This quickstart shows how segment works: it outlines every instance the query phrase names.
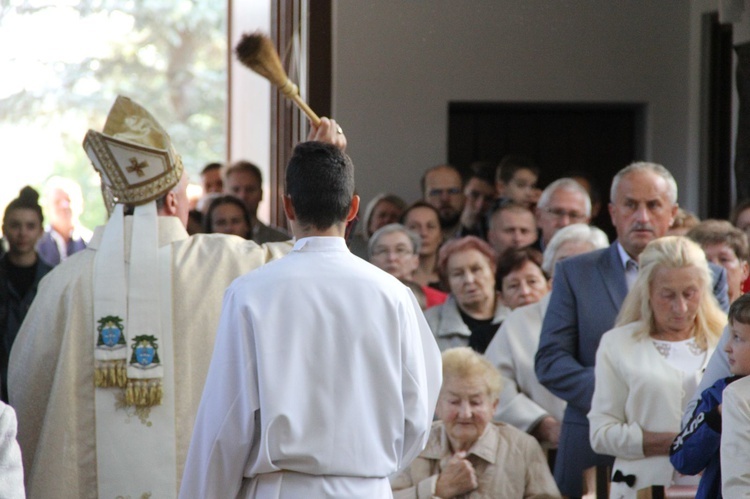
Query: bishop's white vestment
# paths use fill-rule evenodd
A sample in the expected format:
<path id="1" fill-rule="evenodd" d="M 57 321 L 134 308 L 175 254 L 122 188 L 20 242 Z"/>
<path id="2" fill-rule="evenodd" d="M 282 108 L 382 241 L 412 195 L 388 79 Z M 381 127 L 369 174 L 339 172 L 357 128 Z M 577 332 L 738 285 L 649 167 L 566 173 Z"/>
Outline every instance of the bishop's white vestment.
<path id="1" fill-rule="evenodd" d="M 210 359 L 224 291 L 233 279 L 275 258 L 279 258 L 291 249 L 291 243 L 273 243 L 262 247 L 234 236 L 216 235 L 198 235 L 189 237 L 177 217 L 159 217 L 158 245 L 170 258 L 172 264 L 159 270 L 171 289 L 172 313 L 170 317 L 172 358 L 166 360 L 175 388 L 165 391 L 161 405 L 137 409 L 122 403 L 114 389 L 105 396 L 111 397 L 112 419 L 97 422 L 95 395 L 94 372 L 93 337 L 93 274 L 95 254 L 101 243 L 102 227 L 98 228 L 88 248 L 72 256 L 44 278 L 12 350 L 9 368 L 9 398 L 18 415 L 18 440 L 21 447 L 29 497 L 48 498 L 97 498 L 100 485 L 124 484 L 138 493 L 123 490 L 122 497 L 176 497 L 192 430 Z M 153 434 L 154 449 L 165 448 L 164 442 L 173 442 L 173 461 L 147 474 L 134 473 L 126 463 L 148 458 L 150 453 L 121 455 L 115 445 L 107 456 L 97 454 L 97 424 L 127 433 L 129 427 Z M 98 465 L 103 458 L 122 465 L 115 473 L 98 473 Z M 125 259 L 129 261 L 130 221 L 128 216 L 125 227 Z M 164 495 L 153 493 L 167 480 L 175 485 Z M 170 410 L 169 428 L 162 426 L 159 413 Z"/>
<path id="2" fill-rule="evenodd" d="M 312 237 L 298 240 L 291 253 L 236 280 L 226 292 L 215 348 L 195 426 L 180 493 L 181 498 L 223 498 L 246 497 L 281 498 L 318 497 L 367 498 L 392 497 L 387 476 L 408 466 L 426 445 L 441 382 L 441 362 L 438 347 L 412 293 L 398 280 L 350 253 L 341 237 Z"/>

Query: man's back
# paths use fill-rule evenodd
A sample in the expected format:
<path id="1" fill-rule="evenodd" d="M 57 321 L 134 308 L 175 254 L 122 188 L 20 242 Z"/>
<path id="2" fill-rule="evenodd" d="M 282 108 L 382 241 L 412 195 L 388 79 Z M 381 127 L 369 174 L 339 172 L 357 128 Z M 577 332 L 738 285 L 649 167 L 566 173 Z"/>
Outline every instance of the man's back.
<path id="1" fill-rule="evenodd" d="M 396 279 L 351 254 L 341 237 L 301 238 L 287 257 L 238 279 L 227 291 L 221 323 L 187 464 L 181 497 L 229 497 L 237 493 L 244 477 L 261 476 L 261 480 L 279 470 L 316 476 L 351 478 L 383 478 L 405 466 L 421 451 L 431 418 L 428 407 L 433 407 L 440 381 L 439 365 L 425 365 L 425 359 L 439 356 L 431 334 L 410 291 Z M 193 471 L 209 470 L 205 477 Z"/>
<path id="2" fill-rule="evenodd" d="M 98 231 L 89 248 L 75 255 L 59 266 L 43 281 L 27 320 L 22 327 L 12 353 L 9 370 L 11 400 L 19 415 L 19 442 L 22 448 L 28 491 L 32 497 L 94 497 L 97 493 L 97 481 L 115 478 L 100 475 L 97 470 L 94 382 L 94 360 L 91 353 L 93 313 L 92 277 L 101 235 Z M 165 271 L 172 277 L 173 298 L 174 360 L 175 393 L 166 393 L 164 404 L 173 404 L 177 431 L 177 469 L 173 471 L 178 484 L 186 454 L 193 423 L 208 366 L 208 352 L 212 347 L 223 289 L 237 276 L 271 259 L 281 257 L 289 245 L 281 244 L 261 249 L 253 243 L 239 238 L 220 235 L 188 237 L 179 220 L 173 217 L 160 217 L 160 247 L 171 247 L 172 268 Z M 165 406 L 156 406 L 147 411 L 137 411 L 123 405 L 118 410 L 119 417 L 110 420 L 112 425 L 129 425 L 161 431 L 151 420 Z M 147 489 L 152 477 L 141 477 L 139 481 Z M 209 262 L 219 254 L 223 255 L 219 266 Z"/>

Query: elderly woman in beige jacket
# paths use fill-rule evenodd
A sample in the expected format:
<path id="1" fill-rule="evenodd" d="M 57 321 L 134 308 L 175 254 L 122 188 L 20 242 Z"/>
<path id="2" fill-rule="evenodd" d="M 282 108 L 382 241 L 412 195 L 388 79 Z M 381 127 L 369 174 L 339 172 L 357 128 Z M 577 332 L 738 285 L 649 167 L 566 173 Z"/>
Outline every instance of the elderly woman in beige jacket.
<path id="1" fill-rule="evenodd" d="M 445 499 L 457 497 L 488 498 L 556 498 L 560 495 L 541 449 L 534 438 L 508 425 L 492 422 L 501 386 L 501 376 L 488 360 L 468 347 L 457 347 L 443 351 L 443 383 L 436 410 L 439 420 L 434 422 L 426 448 L 407 469 L 391 477 L 391 485 L 396 499 L 427 498 L 439 497 Z"/>
<path id="2" fill-rule="evenodd" d="M 596 452 L 615 456 L 610 494 L 612 498 L 634 498 L 639 490 L 655 485 L 670 486 L 683 480 L 671 466 L 668 455 L 672 441 L 679 431 L 682 414 L 700 379 L 726 321 L 726 317 L 713 296 L 711 288 L 712 278 L 703 252 L 698 245 L 684 237 L 672 236 L 657 239 L 648 244 L 640 256 L 638 277 L 622 306 L 615 328 L 604 334 L 597 351 L 595 370 L 595 389 L 589 414 L 591 446 Z"/>

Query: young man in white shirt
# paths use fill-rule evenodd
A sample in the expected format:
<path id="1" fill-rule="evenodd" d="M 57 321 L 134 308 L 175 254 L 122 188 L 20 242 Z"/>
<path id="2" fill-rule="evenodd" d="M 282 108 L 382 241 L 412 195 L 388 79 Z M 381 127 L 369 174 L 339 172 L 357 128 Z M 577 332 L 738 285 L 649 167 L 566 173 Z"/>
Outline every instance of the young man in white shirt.
<path id="1" fill-rule="evenodd" d="M 227 289 L 215 348 L 193 434 L 180 493 L 181 498 L 226 497 L 266 497 L 283 498 L 316 497 L 369 498 L 392 497 L 387 476 L 409 465 L 426 443 L 441 382 L 441 358 L 429 328 L 411 292 L 395 278 L 350 253 L 344 239 L 346 223 L 357 214 L 359 199 L 355 194 L 352 162 L 339 148 L 318 142 L 298 144 L 286 170 L 284 207 L 297 241 L 291 253 L 277 263 L 239 278 Z"/>

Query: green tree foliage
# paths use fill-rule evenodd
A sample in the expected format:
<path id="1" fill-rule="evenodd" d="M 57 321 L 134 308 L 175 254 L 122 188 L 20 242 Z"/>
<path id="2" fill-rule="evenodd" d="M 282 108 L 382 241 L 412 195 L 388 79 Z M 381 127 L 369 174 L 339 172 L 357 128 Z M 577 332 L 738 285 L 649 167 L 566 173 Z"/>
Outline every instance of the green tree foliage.
<path id="1" fill-rule="evenodd" d="M 50 169 L 50 173 L 71 177 L 81 183 L 86 203 L 86 212 L 82 218 L 85 225 L 97 225 L 105 219 L 97 179 L 80 144 L 87 128 L 101 129 L 109 109 L 117 94 L 125 95 L 144 105 L 169 132 L 187 170 L 194 178 L 205 164 L 225 157 L 226 72 L 227 52 L 225 3 L 206 0 L 90 0 L 68 1 L 0 0 L 0 29 L 12 23 L 59 16 L 61 26 L 55 26 L 55 33 L 44 33 L 43 24 L 38 31 L 40 44 L 52 44 L 49 56 L 38 56 L 32 61 L 25 61 L 47 76 L 10 94 L 0 95 L 0 124 L 62 125 L 62 140 L 65 152 Z M 82 37 L 84 50 L 55 58 L 55 36 Z"/>

